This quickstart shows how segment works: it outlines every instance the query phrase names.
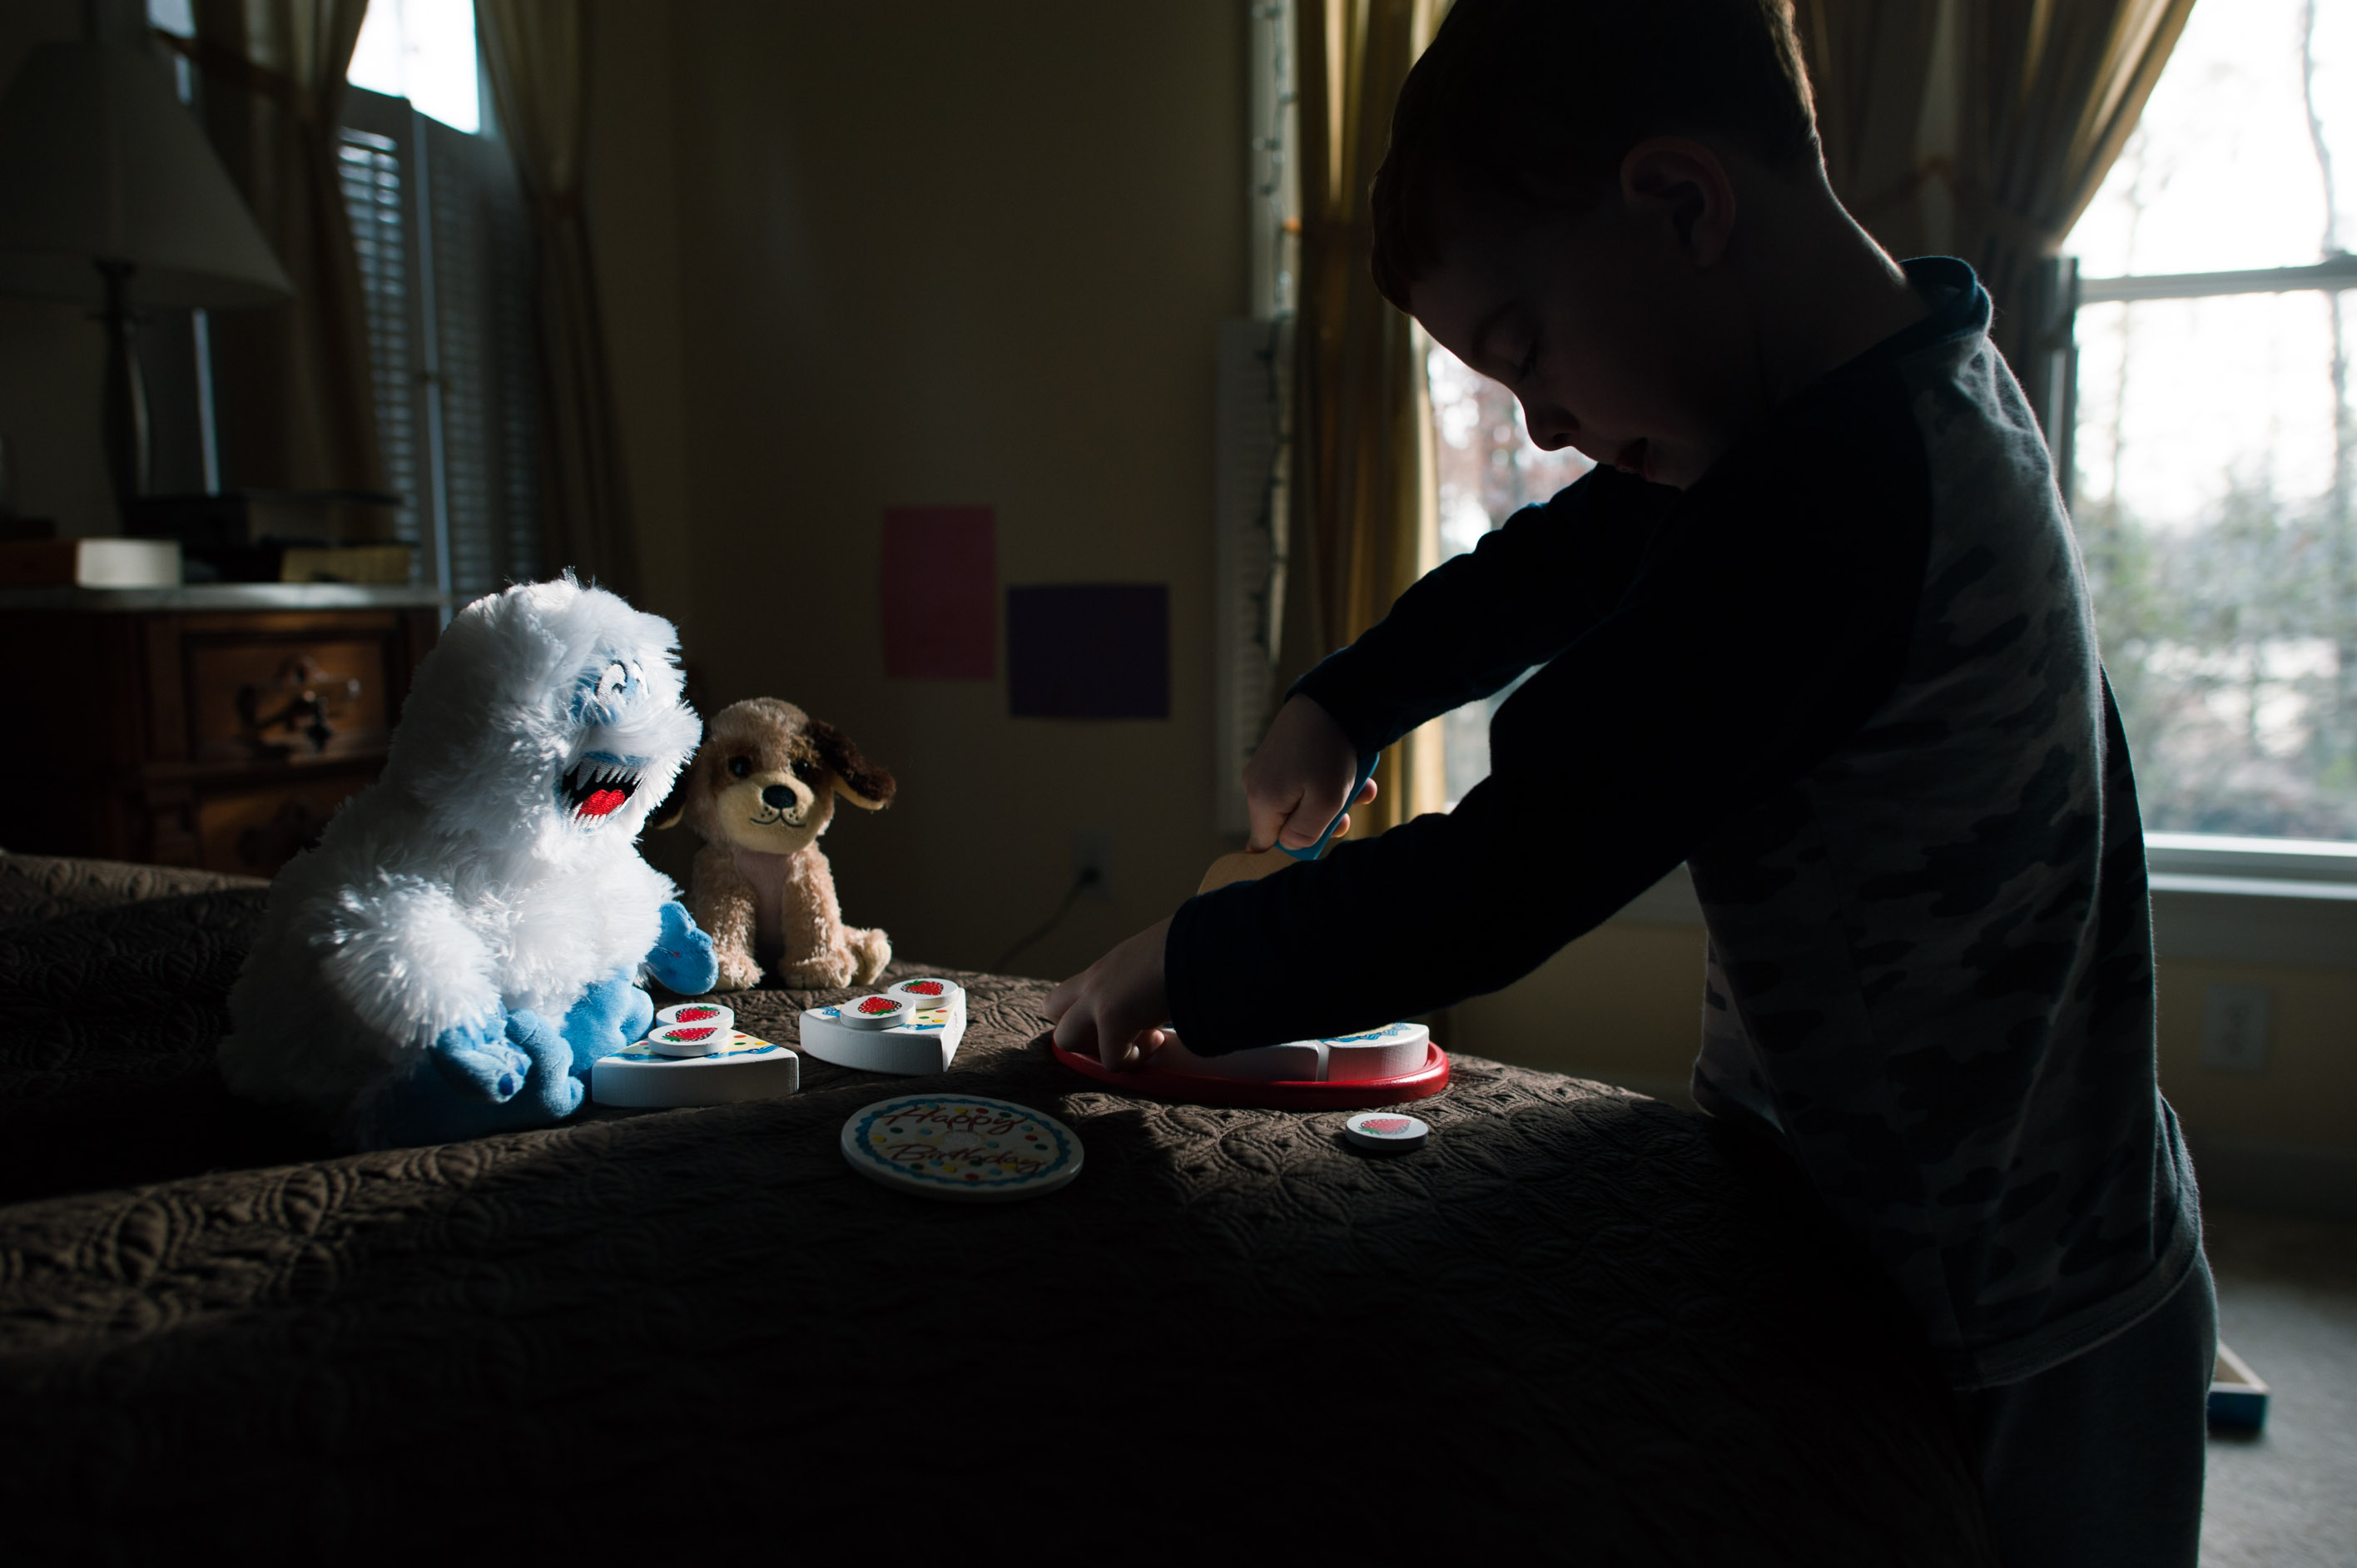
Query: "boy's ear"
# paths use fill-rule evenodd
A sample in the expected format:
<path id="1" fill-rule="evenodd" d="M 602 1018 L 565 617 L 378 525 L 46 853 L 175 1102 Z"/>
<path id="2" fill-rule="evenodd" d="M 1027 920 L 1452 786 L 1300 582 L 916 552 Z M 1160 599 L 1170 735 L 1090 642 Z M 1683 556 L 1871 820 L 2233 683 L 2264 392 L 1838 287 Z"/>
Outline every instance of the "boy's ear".
<path id="1" fill-rule="evenodd" d="M 825 721 L 811 720 L 807 729 L 823 762 L 834 776 L 834 791 L 852 805 L 869 811 L 881 809 L 891 801 L 898 787 L 890 773 L 866 761 L 848 736 Z"/>
<path id="2" fill-rule="evenodd" d="M 1674 228 L 1681 246 L 1694 266 L 1709 267 L 1723 258 L 1730 243 L 1737 206 L 1734 183 L 1719 156 L 1702 142 L 1682 137 L 1656 137 L 1638 144 L 1625 156 L 1620 168 L 1622 198 L 1632 214 L 1664 220 Z"/>

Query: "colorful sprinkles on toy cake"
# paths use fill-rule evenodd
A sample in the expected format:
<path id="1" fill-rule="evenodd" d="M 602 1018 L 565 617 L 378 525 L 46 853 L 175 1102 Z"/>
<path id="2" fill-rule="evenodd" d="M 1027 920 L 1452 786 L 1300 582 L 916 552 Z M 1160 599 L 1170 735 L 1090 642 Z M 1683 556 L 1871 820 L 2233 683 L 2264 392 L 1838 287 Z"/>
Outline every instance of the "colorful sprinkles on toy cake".
<path id="1" fill-rule="evenodd" d="M 707 1106 L 784 1096 L 798 1090 L 800 1061 L 794 1051 L 726 1026 L 660 1024 L 645 1039 L 594 1062 L 590 1073 L 590 1098 L 598 1104 L 640 1109 Z"/>

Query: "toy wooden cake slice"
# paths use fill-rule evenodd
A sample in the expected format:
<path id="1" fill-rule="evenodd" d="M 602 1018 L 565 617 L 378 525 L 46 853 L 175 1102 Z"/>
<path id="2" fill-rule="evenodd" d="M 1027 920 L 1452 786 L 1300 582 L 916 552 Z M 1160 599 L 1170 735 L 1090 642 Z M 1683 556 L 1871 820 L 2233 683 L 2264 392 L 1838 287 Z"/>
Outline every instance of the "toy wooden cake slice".
<path id="1" fill-rule="evenodd" d="M 965 993 L 953 982 L 929 976 L 901 982 L 881 993 L 801 1013 L 800 1048 L 818 1059 L 861 1070 L 912 1076 L 945 1070 L 953 1059 L 966 1025 Z"/>
<path id="2" fill-rule="evenodd" d="M 725 1026 L 667 1023 L 657 1026 L 645 1039 L 592 1064 L 590 1096 L 597 1104 L 633 1108 L 701 1107 L 790 1095 L 799 1088 L 799 1059 L 793 1051 Z"/>
<path id="3" fill-rule="evenodd" d="M 1417 1023 L 1395 1023 L 1378 1029 L 1337 1037 L 1277 1045 L 1206 1058 L 1196 1056 L 1173 1034 L 1155 1055 L 1154 1063 L 1168 1070 L 1194 1075 L 1265 1082 L 1358 1082 L 1401 1078 L 1426 1067 L 1430 1045 L 1429 1028 Z"/>
<path id="4" fill-rule="evenodd" d="M 1402 1103 L 1436 1095 L 1446 1088 L 1451 1072 L 1448 1057 L 1431 1039 L 1426 1026 L 1404 1022 L 1341 1036 L 1285 1043 L 1210 1057 L 1197 1056 L 1172 1034 L 1144 1065 L 1120 1071 L 1105 1069 L 1094 1056 L 1071 1052 L 1049 1041 L 1051 1055 L 1074 1070 L 1113 1087 L 1184 1102 L 1308 1111 L 1350 1109 Z"/>

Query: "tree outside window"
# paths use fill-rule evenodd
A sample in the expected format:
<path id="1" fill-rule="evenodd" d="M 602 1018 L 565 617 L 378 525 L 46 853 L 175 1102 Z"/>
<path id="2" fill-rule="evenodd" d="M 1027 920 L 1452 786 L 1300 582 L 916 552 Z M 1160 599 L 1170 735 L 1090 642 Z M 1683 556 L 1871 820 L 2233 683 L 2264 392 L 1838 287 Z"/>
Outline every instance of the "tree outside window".
<path id="1" fill-rule="evenodd" d="M 2357 538 L 2352 538 L 2351 270 L 2345 252 L 2352 175 L 2333 152 L 2357 125 L 2357 7 L 2303 0 L 2239 0 L 2235 5 L 2198 5 L 2135 134 L 2068 243 L 2088 279 L 2080 309 L 2073 503 L 2103 650 L 2128 734 L 2147 827 L 2152 831 L 2357 841 Z"/>

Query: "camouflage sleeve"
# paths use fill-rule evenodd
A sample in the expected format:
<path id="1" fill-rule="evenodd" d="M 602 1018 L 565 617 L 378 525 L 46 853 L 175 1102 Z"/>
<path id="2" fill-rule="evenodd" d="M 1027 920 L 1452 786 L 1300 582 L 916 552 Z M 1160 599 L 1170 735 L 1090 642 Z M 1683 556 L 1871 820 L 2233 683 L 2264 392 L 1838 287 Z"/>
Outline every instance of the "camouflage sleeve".
<path id="1" fill-rule="evenodd" d="M 1443 564 L 1401 595 L 1383 621 L 1306 674 L 1293 686 L 1335 716 L 1362 755 L 1379 750 L 1430 718 L 1492 694 L 1527 670 L 1553 657 L 1608 613 L 1628 590 L 1642 552 L 1676 492 L 1599 467 L 1540 506 L 1524 507 L 1468 553 Z"/>
<path id="2" fill-rule="evenodd" d="M 1492 773 L 1449 813 L 1423 815 L 1367 843 L 1342 843 L 1325 859 L 1191 898 L 1174 918 L 1165 948 L 1166 986 L 1177 1026 L 1193 1050 L 1215 1052 L 1328 1035 L 1415 1015 L 1512 982 L 1671 870 L 1726 817 L 1803 773 L 1854 731 L 1898 681 L 1918 599 L 1931 521 L 1921 444 L 1904 413 L 1830 396 L 1783 412 L 1675 503 L 1624 592 L 1504 704 L 1492 725 Z M 1451 670 L 1474 663 L 1442 639 L 1484 634 L 1456 615 L 1418 617 L 1413 645 Z M 1405 645 L 1383 656 L 1395 668 L 1414 661 Z"/>

